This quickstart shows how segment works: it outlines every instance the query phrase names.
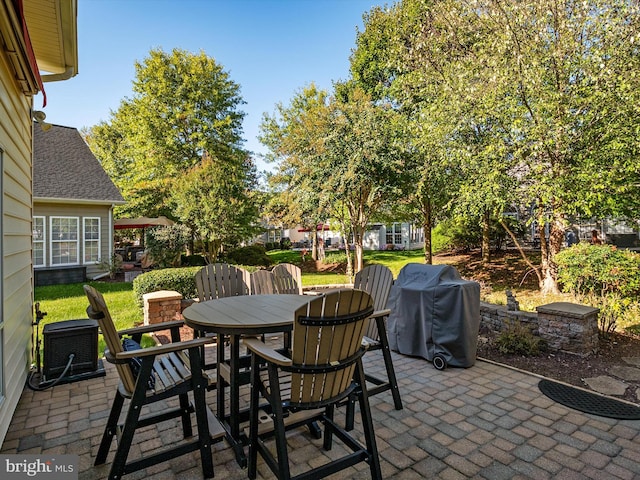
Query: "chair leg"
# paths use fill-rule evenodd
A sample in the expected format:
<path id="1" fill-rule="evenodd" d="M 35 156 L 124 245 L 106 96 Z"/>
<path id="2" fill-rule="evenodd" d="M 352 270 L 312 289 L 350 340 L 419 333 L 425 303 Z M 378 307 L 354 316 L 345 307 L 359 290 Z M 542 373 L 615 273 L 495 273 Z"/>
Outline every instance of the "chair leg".
<path id="1" fill-rule="evenodd" d="M 335 405 L 328 405 L 325 409 L 325 415 L 331 422 L 325 422 L 324 439 L 323 443 L 323 447 L 325 451 L 331 450 L 332 446 L 333 436 L 333 428 L 332 423 L 334 419 Z"/>
<path id="2" fill-rule="evenodd" d="M 258 434 L 258 418 L 260 381 L 258 367 L 258 360 L 256 354 L 251 354 L 251 383 L 250 398 L 249 447 L 248 470 L 248 476 L 250 480 L 255 480 L 257 473 Z"/>
<path id="3" fill-rule="evenodd" d="M 117 480 L 121 478 L 125 472 L 128 455 L 144 402 L 146 391 L 146 382 L 138 381 L 127 412 L 121 435 L 118 442 L 118 447 L 112 465 L 109 476 L 109 480 Z M 141 371 L 141 375 L 145 374 L 144 366 Z"/>
<path id="4" fill-rule="evenodd" d="M 214 470 L 211 447 L 211 440 L 208 423 L 205 391 L 207 387 L 206 382 L 202 374 L 203 364 L 199 355 L 198 348 L 189 349 L 191 372 L 192 370 L 192 384 L 196 419 L 198 430 L 198 440 L 203 474 L 204 478 L 214 478 Z M 182 410 L 188 413 L 188 400 L 186 408 Z M 190 414 L 189 417 L 189 430 L 191 430 Z"/>
<path id="5" fill-rule="evenodd" d="M 353 394 L 348 397 L 346 406 L 345 419 L 345 431 L 352 431 L 354 427 L 355 415 L 355 404 L 357 399 L 357 395 Z"/>
<path id="6" fill-rule="evenodd" d="M 190 411 L 190 404 L 188 394 L 184 393 L 179 395 L 179 401 L 181 412 L 181 417 L 183 433 L 183 438 L 190 438 L 193 434 Z"/>
<path id="7" fill-rule="evenodd" d="M 118 391 L 116 393 L 103 435 L 94 465 L 100 465 L 105 463 L 113 438 L 116 434 L 118 421 L 124 402 L 124 398 Z"/>
<path id="8" fill-rule="evenodd" d="M 359 401 L 365 439 L 368 453 L 370 457 L 369 461 L 372 479 L 375 480 L 382 480 L 382 476 L 377 447 L 371 412 L 367 390 L 365 382 L 365 375 L 361 359 L 357 361 L 356 372 L 356 379 L 363 386 L 359 390 Z"/>
<path id="9" fill-rule="evenodd" d="M 402 401 L 400 395 L 390 350 L 389 346 L 384 317 L 380 317 L 376 319 L 376 324 L 380 333 L 380 337 L 379 340 L 382 346 L 382 352 L 388 380 L 390 386 L 395 409 L 399 410 L 403 409 Z"/>
<path id="10" fill-rule="evenodd" d="M 290 480 L 291 478 L 289 466 L 287 446 L 286 433 L 284 423 L 284 415 L 281 398 L 278 371 L 271 363 L 268 368 L 269 372 L 269 380 L 271 388 L 270 401 L 274 417 L 274 436 L 276 444 L 276 449 L 278 468 L 278 472 L 277 476 L 279 480 Z"/>

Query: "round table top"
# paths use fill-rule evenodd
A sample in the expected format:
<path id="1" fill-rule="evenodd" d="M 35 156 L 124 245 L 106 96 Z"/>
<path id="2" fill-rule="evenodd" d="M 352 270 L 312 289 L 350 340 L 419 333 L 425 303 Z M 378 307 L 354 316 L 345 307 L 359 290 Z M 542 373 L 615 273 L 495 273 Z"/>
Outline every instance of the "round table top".
<path id="1" fill-rule="evenodd" d="M 196 303 L 186 308 L 183 312 L 185 323 L 195 329 L 210 332 L 225 334 L 255 334 L 275 332 L 292 329 L 295 311 L 315 298 L 313 296 L 289 294 L 275 294 L 273 295 L 242 295 L 217 299 Z"/>

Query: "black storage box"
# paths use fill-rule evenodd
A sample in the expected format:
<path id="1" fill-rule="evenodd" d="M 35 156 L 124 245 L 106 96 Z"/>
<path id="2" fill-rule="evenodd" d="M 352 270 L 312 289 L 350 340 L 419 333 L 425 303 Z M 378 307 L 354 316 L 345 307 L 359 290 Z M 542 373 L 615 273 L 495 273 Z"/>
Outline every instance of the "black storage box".
<path id="1" fill-rule="evenodd" d="M 64 370 L 68 362 L 70 354 L 75 354 L 72 364 L 66 376 L 72 376 L 89 372 L 94 372 L 98 370 L 98 321 L 89 319 L 78 319 L 52 323 L 45 325 L 43 331 L 44 352 L 43 373 L 45 379 L 52 380 L 60 376 Z"/>

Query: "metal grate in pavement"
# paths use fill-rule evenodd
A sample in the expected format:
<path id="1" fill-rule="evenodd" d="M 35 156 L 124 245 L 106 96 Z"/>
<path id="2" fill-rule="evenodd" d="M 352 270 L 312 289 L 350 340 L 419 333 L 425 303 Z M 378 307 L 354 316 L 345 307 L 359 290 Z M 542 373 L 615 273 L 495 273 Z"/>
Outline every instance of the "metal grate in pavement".
<path id="1" fill-rule="evenodd" d="M 551 399 L 561 404 L 579 411 L 595 415 L 617 419 L 636 420 L 640 419 L 640 406 L 637 406 L 604 396 L 593 393 L 574 387 L 545 379 L 539 382 L 538 386 L 541 392 Z"/>

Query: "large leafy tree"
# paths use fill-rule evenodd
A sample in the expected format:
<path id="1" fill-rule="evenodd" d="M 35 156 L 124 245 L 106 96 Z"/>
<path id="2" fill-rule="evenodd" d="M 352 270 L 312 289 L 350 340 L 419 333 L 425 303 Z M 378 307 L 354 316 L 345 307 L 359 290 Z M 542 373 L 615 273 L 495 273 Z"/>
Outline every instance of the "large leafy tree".
<path id="1" fill-rule="evenodd" d="M 387 59 L 382 62 L 355 62 L 360 81 L 377 82 L 378 91 L 395 99 L 400 106 L 410 105 L 415 122 L 425 125 L 423 144 L 434 145 L 457 165 L 462 179 L 451 194 L 459 208 L 499 216 L 516 199 L 524 205 L 533 205 L 543 256 L 537 272 L 543 292 L 557 291 L 555 254 L 561 249 L 567 214 L 598 215 L 636 213 L 638 205 L 637 126 L 639 85 L 638 24 L 638 3 L 621 0 L 506 2 L 495 0 L 404 0 L 393 8 L 375 13 L 376 17 L 385 17 L 387 27 L 372 30 L 386 35 L 380 44 L 383 54 L 378 56 L 369 53 L 361 58 Z M 375 42 L 366 42 L 367 48 L 375 50 Z"/>
<path id="2" fill-rule="evenodd" d="M 352 232 L 355 248 L 355 270 L 359 271 L 363 265 L 363 238 L 367 226 L 384 207 L 397 201 L 402 191 L 403 182 L 408 178 L 404 154 L 405 149 L 402 120 L 389 105 L 375 103 L 363 90 L 345 85 L 337 85 L 334 97 L 311 86 L 296 95 L 288 106 L 279 105 L 277 115 L 264 117 L 262 128 L 262 140 L 279 162 L 279 168 L 288 180 L 290 189 L 302 203 L 313 197 L 318 210 L 334 217 L 348 219 L 349 227 L 343 230 Z"/>
<path id="3" fill-rule="evenodd" d="M 133 84 L 133 97 L 123 99 L 118 109 L 112 113 L 108 122 L 102 122 L 92 128 L 87 137 L 88 143 L 127 200 L 127 205 L 118 212 L 134 216 L 164 214 L 174 218 L 171 194 L 174 179 L 187 172 L 198 164 L 205 153 L 221 162 L 238 163 L 242 145 L 242 121 L 245 114 L 239 109 L 243 103 L 239 87 L 216 61 L 202 52 L 195 54 L 177 48 L 169 53 L 154 48 L 143 61 L 135 64 L 136 74 Z"/>
<path id="4" fill-rule="evenodd" d="M 261 229 L 258 224 L 259 205 L 255 167 L 247 155 L 237 162 L 221 161 L 206 154 L 201 162 L 192 168 L 173 183 L 172 199 L 176 206 L 175 214 L 196 233 L 208 261 L 215 262 L 219 253 L 226 247 L 234 246 L 255 236 Z"/>

